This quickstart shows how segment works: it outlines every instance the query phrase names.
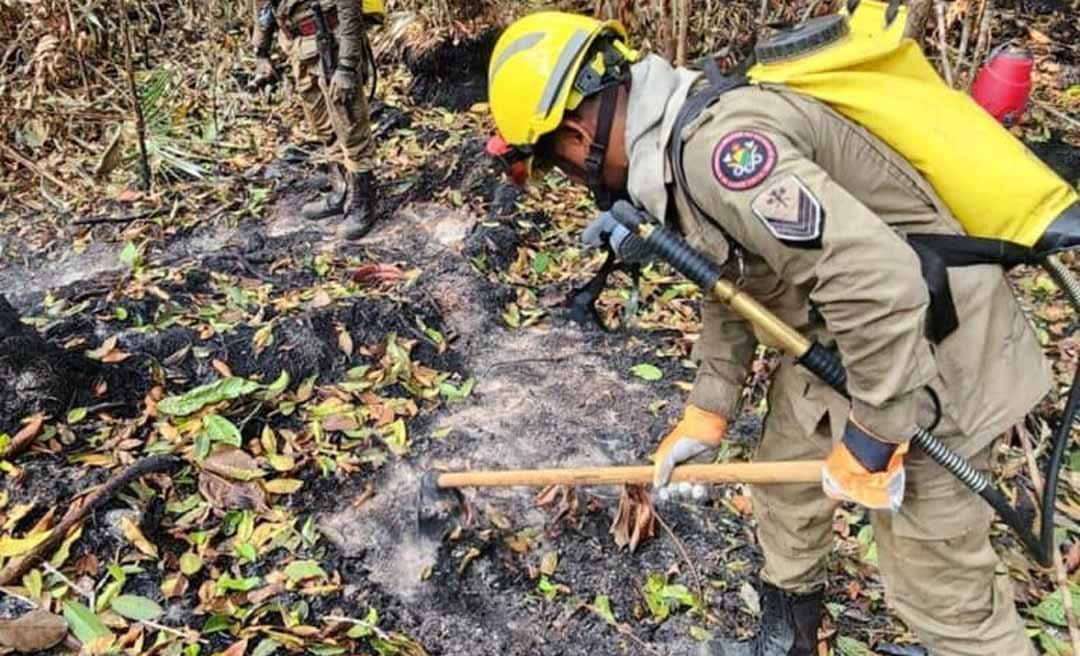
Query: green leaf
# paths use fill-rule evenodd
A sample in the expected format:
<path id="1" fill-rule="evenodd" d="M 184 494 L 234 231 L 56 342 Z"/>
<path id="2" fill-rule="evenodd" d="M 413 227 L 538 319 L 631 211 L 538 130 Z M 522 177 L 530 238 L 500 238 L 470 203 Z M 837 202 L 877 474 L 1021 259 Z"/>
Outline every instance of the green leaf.
<path id="1" fill-rule="evenodd" d="M 154 621 L 163 615 L 164 611 L 158 604 L 146 597 L 134 595 L 119 595 L 112 600 L 111 609 L 125 618 L 136 621 Z"/>
<path id="2" fill-rule="evenodd" d="M 354 639 L 369 637 L 374 634 L 374 628 L 378 626 L 379 620 L 378 612 L 375 608 L 371 608 L 361 624 L 354 625 L 347 633 L 347 637 Z"/>
<path id="3" fill-rule="evenodd" d="M 230 629 L 230 623 L 229 616 L 219 613 L 215 613 L 209 617 L 202 627 L 201 632 L 204 636 Z"/>
<path id="4" fill-rule="evenodd" d="M 557 596 L 559 591 L 557 585 L 551 582 L 547 575 L 542 575 L 537 585 L 538 590 L 548 601 L 552 600 Z"/>
<path id="5" fill-rule="evenodd" d="M 142 259 L 138 249 L 133 242 L 127 242 L 124 247 L 119 256 L 121 262 L 130 269 L 138 269 L 142 264 Z"/>
<path id="6" fill-rule="evenodd" d="M 231 445 L 238 448 L 242 446 L 242 437 L 238 428 L 230 420 L 215 414 L 204 416 L 202 421 L 204 430 L 211 442 L 220 442 Z"/>
<path id="7" fill-rule="evenodd" d="M 475 384 L 475 380 L 470 377 L 459 387 L 448 382 L 444 382 L 439 385 L 440 394 L 449 401 L 461 401 L 468 397 L 471 393 Z"/>
<path id="8" fill-rule="evenodd" d="M 181 555 L 179 562 L 181 572 L 186 576 L 190 576 L 201 570 L 203 566 L 203 562 L 201 557 L 193 551 L 188 551 Z"/>
<path id="9" fill-rule="evenodd" d="M 236 579 L 224 573 L 217 581 L 217 589 L 220 591 L 228 591 L 247 592 L 253 590 L 263 582 L 259 576 Z"/>
<path id="10" fill-rule="evenodd" d="M 238 556 L 248 562 L 255 562 L 259 556 L 255 546 L 247 542 L 235 545 L 235 550 Z"/>
<path id="11" fill-rule="evenodd" d="M 326 578 L 327 574 L 319 565 L 316 561 L 310 560 L 298 560 L 290 563 L 285 570 L 285 574 L 291 581 L 295 583 L 312 578 Z"/>
<path id="12" fill-rule="evenodd" d="M 194 442 L 194 455 L 196 462 L 203 462 L 210 453 L 211 443 L 209 435 L 204 431 L 202 431 L 196 435 Z"/>
<path id="13" fill-rule="evenodd" d="M 281 646 L 279 643 L 271 639 L 262 639 L 256 646 L 252 652 L 252 656 L 271 656 L 276 653 Z"/>
<path id="14" fill-rule="evenodd" d="M 689 632 L 691 637 L 696 640 L 702 642 L 706 642 L 712 639 L 712 635 L 703 628 L 695 625 L 690 627 Z"/>
<path id="15" fill-rule="evenodd" d="M 857 540 L 862 546 L 861 556 L 864 562 L 869 564 L 876 565 L 878 561 L 877 554 L 877 546 L 874 537 L 874 532 L 872 524 L 867 524 L 861 528 L 857 536 Z"/>
<path id="16" fill-rule="evenodd" d="M 229 377 L 192 389 L 180 396 L 167 397 L 157 404 L 158 410 L 165 414 L 175 416 L 187 416 L 195 413 L 207 406 L 234 399 L 250 394 L 260 388 L 259 383 L 236 377 Z"/>
<path id="17" fill-rule="evenodd" d="M 663 372 L 657 367 L 651 364 L 645 363 L 641 363 L 631 368 L 631 372 L 638 377 L 649 382 L 661 380 L 663 377 Z"/>
<path id="18" fill-rule="evenodd" d="M 650 573 L 647 577 L 646 582 L 642 589 L 642 593 L 650 612 L 656 621 L 664 621 L 675 611 L 682 607 L 686 607 L 692 610 L 700 608 L 701 604 L 689 591 L 684 585 L 668 584 L 664 576 L 657 573 Z"/>
<path id="19" fill-rule="evenodd" d="M 549 267 L 551 260 L 551 256 L 545 252 L 539 252 L 532 258 L 532 267 L 536 274 L 543 274 Z"/>
<path id="20" fill-rule="evenodd" d="M 70 410 L 67 414 L 67 423 L 71 425 L 78 424 L 86 418 L 88 411 L 86 407 L 78 407 Z"/>
<path id="21" fill-rule="evenodd" d="M 113 634 L 89 608 L 77 601 L 66 601 L 63 605 L 63 615 L 68 622 L 72 632 L 81 642 L 85 643 L 102 638 L 111 637 Z"/>
<path id="22" fill-rule="evenodd" d="M 609 596 L 597 594 L 592 605 L 594 612 L 608 624 L 615 624 L 616 620 L 611 607 Z"/>
<path id="23" fill-rule="evenodd" d="M 400 418 L 383 428 L 383 439 L 391 452 L 400 457 L 407 455 L 410 450 L 410 445 L 407 436 L 407 430 L 404 421 Z"/>
<path id="24" fill-rule="evenodd" d="M 278 378 L 265 389 L 265 397 L 267 400 L 271 400 L 281 395 L 286 389 L 290 382 L 290 376 L 287 370 L 282 370 Z"/>
<path id="25" fill-rule="evenodd" d="M 862 642 L 856 639 L 847 636 L 839 635 L 836 640 L 836 649 L 838 656 L 874 656 L 874 652 L 866 645 Z"/>

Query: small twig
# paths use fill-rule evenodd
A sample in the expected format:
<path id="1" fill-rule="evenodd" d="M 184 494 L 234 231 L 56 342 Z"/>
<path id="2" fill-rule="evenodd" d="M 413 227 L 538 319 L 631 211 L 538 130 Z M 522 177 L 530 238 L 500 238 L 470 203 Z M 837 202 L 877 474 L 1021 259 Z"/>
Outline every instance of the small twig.
<path id="1" fill-rule="evenodd" d="M 1055 572 L 1066 617 L 1071 641 L 1074 654 L 1080 654 L 1080 629 L 1077 625 L 1076 615 L 1073 606 L 1069 580 L 1060 549 L 1053 547 L 1051 550 L 1053 555 Z M 1041 502 L 1042 479 L 1038 466 L 1032 443 L 1032 438 L 1025 427 L 1021 424 L 1015 428 L 1023 447 L 1031 479 L 1036 492 L 1036 498 Z M 1045 522 L 1048 518 L 1042 517 L 1041 521 Z"/>
<path id="2" fill-rule="evenodd" d="M 38 166 L 24 157 L 5 143 L 0 142 L 0 148 L 7 156 L 23 166 L 35 174 L 50 181 L 66 193 L 71 194 L 75 193 L 72 188 L 52 174 Z"/>
<path id="3" fill-rule="evenodd" d="M 40 604 L 29 598 L 14 592 L 4 587 L 0 587 L 0 593 L 7 595 L 28 605 L 33 609 L 39 608 Z"/>
<path id="4" fill-rule="evenodd" d="M 632 641 L 648 653 L 654 656 L 662 656 L 658 651 L 635 634 L 626 623 L 617 622 L 608 624 L 620 634 Z"/>
<path id="5" fill-rule="evenodd" d="M 148 191 L 151 189 L 151 183 L 150 170 L 145 140 L 145 122 L 134 74 L 133 65 L 131 30 L 126 3 L 126 0 L 118 0 L 123 25 L 125 48 L 125 65 L 136 128 L 140 154 L 143 188 Z"/>
<path id="6" fill-rule="evenodd" d="M 200 637 L 192 631 L 182 631 L 178 629 L 149 620 L 140 620 L 139 623 L 160 631 L 174 635 L 188 642 L 197 642 L 201 644 L 208 644 L 208 641 Z"/>
<path id="7" fill-rule="evenodd" d="M 86 226 L 93 226 L 103 224 L 124 224 L 147 218 L 155 217 L 161 213 L 161 209 L 155 209 L 131 215 L 118 217 L 106 217 L 79 219 L 71 222 L 71 225 Z"/>
<path id="8" fill-rule="evenodd" d="M 956 72 L 958 84 L 963 79 L 965 69 L 968 70 L 968 76 L 972 75 L 971 67 L 967 65 L 966 59 L 968 46 L 970 41 L 971 31 L 973 20 L 973 16 L 977 15 L 977 11 L 969 4 L 964 16 L 955 72 Z"/>
<path id="9" fill-rule="evenodd" d="M 947 31 L 943 0 L 935 0 L 934 4 L 937 22 L 937 27 L 938 45 L 940 54 L 943 73 L 946 81 L 950 88 L 955 88 L 955 81 L 948 54 Z"/>
<path id="10" fill-rule="evenodd" d="M 320 620 L 326 622 L 335 622 L 348 623 L 360 626 L 372 631 L 381 639 L 388 642 L 392 640 L 391 636 L 373 624 L 364 620 L 342 616 L 332 615 L 320 616 Z"/>
<path id="11" fill-rule="evenodd" d="M 684 545 L 668 524 L 664 520 L 657 511 L 655 515 L 658 522 L 670 538 L 674 543 L 680 555 L 686 562 L 690 570 L 697 593 L 698 599 L 705 604 L 704 589 L 700 576 L 694 563 Z"/>
<path id="12" fill-rule="evenodd" d="M 19 580 L 67 536 L 70 531 L 98 508 L 131 483 L 143 476 L 176 468 L 183 464 L 183 459 L 170 455 L 159 455 L 146 458 L 135 463 L 120 472 L 88 494 L 81 502 L 71 507 L 56 526 L 52 530 L 48 537 L 22 558 L 9 563 L 0 571 L 0 586 L 9 585 Z"/>
<path id="13" fill-rule="evenodd" d="M 815 12 L 820 5 L 823 0 L 814 0 L 806 9 L 803 13 L 800 20 L 804 22 L 814 15 Z"/>
<path id="14" fill-rule="evenodd" d="M 95 608 L 95 593 L 93 589 L 88 591 L 78 585 L 47 561 L 42 561 L 41 566 L 48 573 L 58 577 L 73 590 L 83 596 L 89 603 L 90 608 Z"/>
<path id="15" fill-rule="evenodd" d="M 1065 122 L 1073 128 L 1076 129 L 1080 129 L 1080 119 L 1075 118 L 1070 115 L 1055 108 L 1047 102 L 1037 99 L 1033 99 L 1032 102 L 1044 111 Z"/>

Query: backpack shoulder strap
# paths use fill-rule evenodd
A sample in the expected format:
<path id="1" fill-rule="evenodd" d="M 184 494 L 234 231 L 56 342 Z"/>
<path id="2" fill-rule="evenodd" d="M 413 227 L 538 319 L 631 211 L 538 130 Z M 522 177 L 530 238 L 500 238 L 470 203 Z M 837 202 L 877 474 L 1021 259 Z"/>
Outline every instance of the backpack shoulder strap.
<path id="1" fill-rule="evenodd" d="M 696 202 L 689 192 L 687 180 L 683 164 L 684 144 L 682 137 L 682 131 L 706 109 L 712 105 L 725 93 L 734 89 L 749 85 L 749 79 L 741 72 L 726 75 L 721 72 L 715 60 L 711 58 L 705 58 L 699 62 L 708 81 L 708 85 L 689 96 L 677 115 L 669 135 L 668 156 L 676 184 L 686 195 L 695 208 L 705 216 L 710 216 Z M 669 189 L 669 214 L 673 203 L 673 190 Z"/>

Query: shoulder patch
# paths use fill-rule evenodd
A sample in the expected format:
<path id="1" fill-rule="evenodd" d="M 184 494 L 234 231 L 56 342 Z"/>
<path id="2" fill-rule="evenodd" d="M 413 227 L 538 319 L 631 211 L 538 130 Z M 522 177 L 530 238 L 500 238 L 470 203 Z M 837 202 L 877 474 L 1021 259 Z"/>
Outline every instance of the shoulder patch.
<path id="1" fill-rule="evenodd" d="M 773 236 L 783 243 L 796 248 L 816 249 L 820 247 L 825 221 L 825 211 L 818 199 L 811 193 L 797 176 L 790 174 L 775 181 L 756 196 L 751 204 L 752 211 L 762 221 Z"/>
<path id="2" fill-rule="evenodd" d="M 742 130 L 727 133 L 715 147 L 712 156 L 712 166 L 714 175 L 721 185 L 728 189 L 742 191 L 756 187 L 770 174 L 776 165 L 777 155 L 775 146 L 769 138 L 759 132 L 748 130 Z"/>

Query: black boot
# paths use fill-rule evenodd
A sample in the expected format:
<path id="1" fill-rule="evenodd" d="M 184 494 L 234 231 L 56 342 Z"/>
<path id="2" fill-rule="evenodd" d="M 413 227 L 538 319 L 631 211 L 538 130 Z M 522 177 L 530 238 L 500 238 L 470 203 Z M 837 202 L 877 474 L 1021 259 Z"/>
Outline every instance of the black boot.
<path id="1" fill-rule="evenodd" d="M 349 184 L 344 211 L 344 221 L 342 227 L 342 232 L 345 239 L 351 240 L 360 239 L 368 233 L 375 223 L 374 206 L 374 195 L 375 191 L 374 176 L 372 172 L 357 172 L 349 175 Z"/>
<path id="2" fill-rule="evenodd" d="M 824 591 L 801 595 L 786 592 L 767 583 L 763 583 L 760 596 L 762 613 L 761 625 L 757 634 L 750 641 L 740 642 L 724 639 L 711 639 L 703 653 L 712 656 L 816 656 L 817 636 L 824 604 Z"/>
<path id="3" fill-rule="evenodd" d="M 304 204 L 301 209 L 301 213 L 304 218 L 310 220 L 318 220 L 333 216 L 342 214 L 346 200 L 347 184 L 345 174 L 338 166 L 333 166 L 330 176 L 331 188 L 323 197 Z"/>

